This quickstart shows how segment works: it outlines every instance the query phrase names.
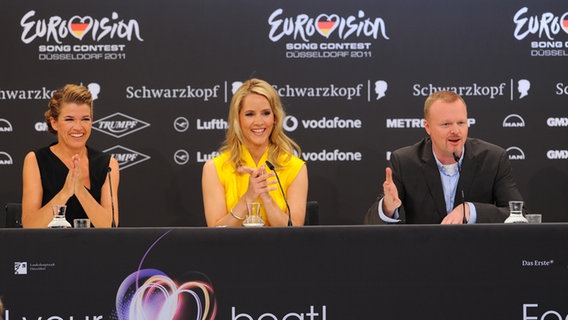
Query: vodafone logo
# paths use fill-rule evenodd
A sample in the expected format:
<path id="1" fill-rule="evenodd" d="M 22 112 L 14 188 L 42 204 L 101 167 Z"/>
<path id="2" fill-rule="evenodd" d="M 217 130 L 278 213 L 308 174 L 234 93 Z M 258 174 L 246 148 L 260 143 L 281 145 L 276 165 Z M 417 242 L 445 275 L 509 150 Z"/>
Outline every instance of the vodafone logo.
<path id="1" fill-rule="evenodd" d="M 284 119 L 283 124 L 283 128 L 288 132 L 293 132 L 300 126 L 304 129 L 362 129 L 362 120 L 358 119 L 342 119 L 337 116 L 332 118 L 323 117 L 319 119 L 305 119 L 299 120 L 295 117 L 290 115 Z"/>
<path id="2" fill-rule="evenodd" d="M 283 126 L 284 130 L 288 132 L 292 132 L 296 130 L 298 128 L 299 122 L 297 118 L 289 115 L 288 117 L 287 115 L 283 122 Z"/>
<path id="3" fill-rule="evenodd" d="M 361 152 L 349 152 L 341 151 L 337 149 L 329 151 L 325 149 L 319 152 L 303 152 L 302 157 L 305 161 L 309 161 L 314 162 L 314 161 L 329 162 L 357 162 L 362 161 L 363 156 Z"/>

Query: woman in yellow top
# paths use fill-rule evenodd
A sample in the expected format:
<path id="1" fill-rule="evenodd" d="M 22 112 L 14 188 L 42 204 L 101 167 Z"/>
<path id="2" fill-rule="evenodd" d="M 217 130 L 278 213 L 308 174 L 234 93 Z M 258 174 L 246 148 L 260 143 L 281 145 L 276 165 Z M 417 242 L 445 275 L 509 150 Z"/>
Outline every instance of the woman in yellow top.
<path id="1" fill-rule="evenodd" d="M 206 221 L 208 226 L 241 226 L 247 213 L 247 202 L 261 202 L 261 214 L 266 226 L 288 226 L 288 214 L 286 204 L 277 183 L 275 175 L 265 164 L 267 160 L 274 165 L 288 201 L 293 226 L 303 225 L 305 216 L 308 187 L 308 176 L 305 162 L 293 154 L 301 155 L 300 147 L 283 132 L 283 122 L 285 115 L 281 101 L 275 89 L 265 81 L 257 79 L 249 79 L 235 93 L 231 101 L 228 118 L 229 127 L 219 156 L 209 160 L 204 164 L 202 178 L 202 188 Z"/>

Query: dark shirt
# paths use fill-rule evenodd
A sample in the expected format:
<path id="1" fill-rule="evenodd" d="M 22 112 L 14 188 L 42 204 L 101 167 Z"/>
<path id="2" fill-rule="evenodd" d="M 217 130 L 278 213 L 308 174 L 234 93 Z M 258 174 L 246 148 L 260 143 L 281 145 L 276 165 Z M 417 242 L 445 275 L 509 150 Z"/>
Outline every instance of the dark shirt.
<path id="1" fill-rule="evenodd" d="M 53 153 L 49 147 L 45 147 L 33 152 L 36 156 L 40 172 L 43 191 L 42 206 L 48 203 L 64 186 L 67 175 L 69 171 L 66 165 Z M 101 193 L 101 188 L 105 181 L 110 160 L 110 155 L 91 149 L 87 145 L 87 150 L 89 162 L 89 176 L 91 185 L 91 189 L 86 188 L 96 201 L 100 203 Z M 74 219 L 85 218 L 89 218 L 74 194 L 67 202 L 66 218 L 72 225 Z"/>

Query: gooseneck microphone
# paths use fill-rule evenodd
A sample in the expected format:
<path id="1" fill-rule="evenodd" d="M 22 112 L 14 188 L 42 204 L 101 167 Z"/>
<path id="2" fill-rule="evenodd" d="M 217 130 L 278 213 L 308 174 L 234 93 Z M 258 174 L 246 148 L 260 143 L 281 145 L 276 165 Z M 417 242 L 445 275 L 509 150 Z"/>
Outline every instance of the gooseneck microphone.
<path id="1" fill-rule="evenodd" d="M 466 218 L 465 198 L 464 196 L 463 183 L 462 184 L 461 193 L 463 209 L 463 223 L 467 225 L 468 221 Z M 453 152 L 453 157 L 456 162 L 458 167 L 458 171 L 460 175 L 460 177 L 461 179 L 462 167 L 459 160 L 461 160 L 460 159 L 456 152 Z"/>
<path id="2" fill-rule="evenodd" d="M 287 199 L 277 173 L 274 166 L 267 160 L 265 162 L 269 169 L 273 171 L 274 172 L 277 179 L 278 184 L 288 210 L 288 226 L 292 226 L 292 223 L 290 209 Z"/>
<path id="3" fill-rule="evenodd" d="M 110 166 L 108 166 L 107 169 L 107 175 L 108 175 L 110 191 L 111 207 L 112 218 L 111 223 L 111 228 L 116 228 L 115 215 L 114 203 L 113 196 L 112 185 L 111 172 L 112 170 Z"/>

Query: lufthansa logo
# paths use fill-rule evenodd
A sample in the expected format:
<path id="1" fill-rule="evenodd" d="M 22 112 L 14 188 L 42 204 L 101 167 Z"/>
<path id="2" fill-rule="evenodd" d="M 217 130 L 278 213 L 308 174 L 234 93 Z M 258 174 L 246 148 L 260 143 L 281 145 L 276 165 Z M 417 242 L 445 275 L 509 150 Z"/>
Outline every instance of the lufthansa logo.
<path id="1" fill-rule="evenodd" d="M 174 129 L 178 132 L 184 132 L 188 130 L 189 126 L 189 121 L 187 118 L 183 117 L 179 117 L 174 120 L 174 125 L 173 123 Z"/>
<path id="2" fill-rule="evenodd" d="M 299 124 L 299 122 L 296 117 L 292 116 L 289 115 L 288 117 L 287 115 L 283 122 L 283 128 L 288 132 L 292 132 L 296 130 Z"/>
<path id="3" fill-rule="evenodd" d="M 189 159 L 189 154 L 186 150 L 180 149 L 174 153 L 174 160 L 176 164 L 180 165 L 184 165 L 188 163 Z"/>

